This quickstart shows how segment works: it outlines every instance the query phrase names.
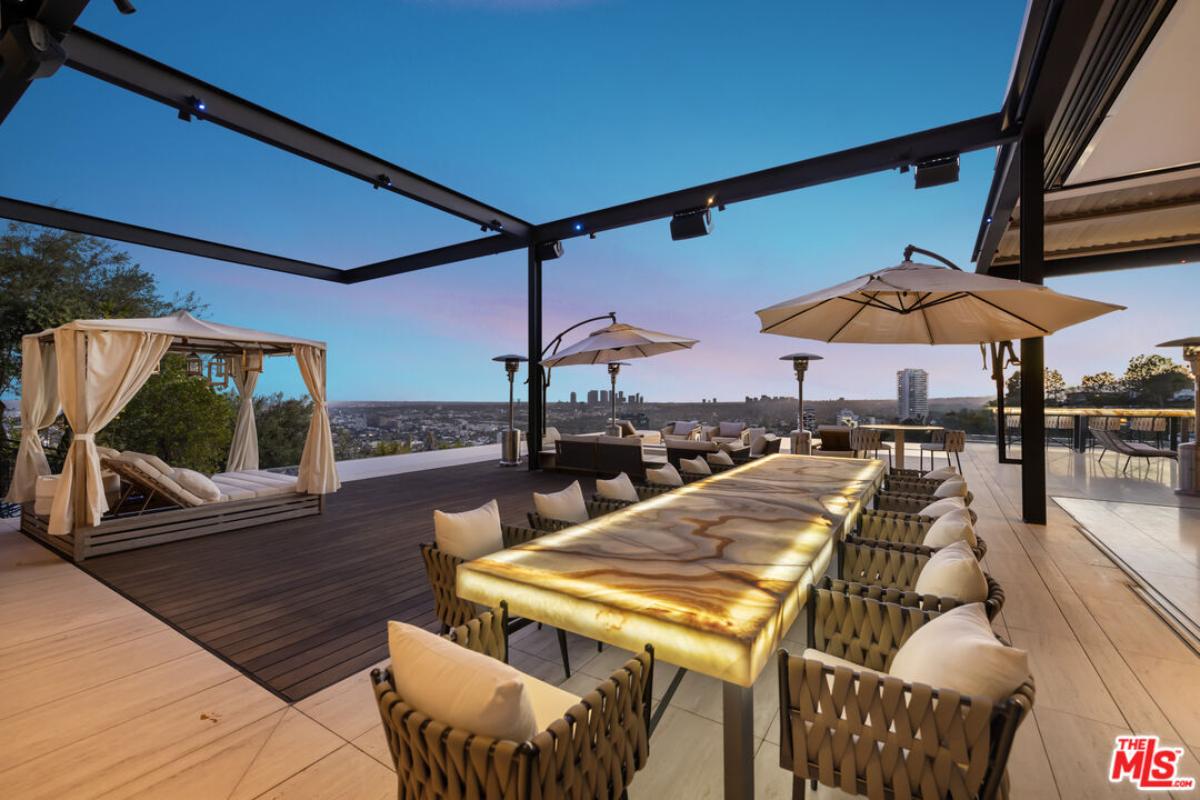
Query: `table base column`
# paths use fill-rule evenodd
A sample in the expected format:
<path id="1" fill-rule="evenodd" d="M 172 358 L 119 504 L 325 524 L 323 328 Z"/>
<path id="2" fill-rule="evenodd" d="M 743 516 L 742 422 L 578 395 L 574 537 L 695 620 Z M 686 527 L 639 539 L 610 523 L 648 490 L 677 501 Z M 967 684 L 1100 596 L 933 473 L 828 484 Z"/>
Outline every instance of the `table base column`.
<path id="1" fill-rule="evenodd" d="M 753 689 L 724 681 L 723 687 L 724 779 L 724 797 L 728 800 L 753 800 L 754 794 Z"/>

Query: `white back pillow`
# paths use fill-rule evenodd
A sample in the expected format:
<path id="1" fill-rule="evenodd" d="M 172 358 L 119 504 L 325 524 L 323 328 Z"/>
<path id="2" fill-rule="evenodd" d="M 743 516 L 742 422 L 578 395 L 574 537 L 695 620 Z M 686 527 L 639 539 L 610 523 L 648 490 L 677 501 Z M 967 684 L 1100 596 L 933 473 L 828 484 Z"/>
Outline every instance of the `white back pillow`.
<path id="1" fill-rule="evenodd" d="M 519 672 L 503 662 L 469 650 L 432 633 L 405 623 L 388 621 L 388 640 L 393 677 L 397 692 L 406 703 L 435 720 L 461 730 L 488 737 L 519 742 L 527 741 L 538 732 L 533 708 Z"/>
<path id="2" fill-rule="evenodd" d="M 934 501 L 917 512 L 920 516 L 938 517 L 955 510 L 967 508 L 964 499 L 960 497 L 949 497 Z"/>
<path id="3" fill-rule="evenodd" d="M 925 478 L 943 480 L 951 478 L 958 478 L 959 474 L 955 468 L 948 466 L 926 472 L 923 476 Z"/>
<path id="4" fill-rule="evenodd" d="M 968 492 L 968 488 L 966 483 L 963 479 L 952 478 L 944 481 L 935 489 L 933 496 L 937 498 L 956 497 L 961 497 L 965 498 Z"/>
<path id="5" fill-rule="evenodd" d="M 711 475 L 712 471 L 708 464 L 703 457 L 698 456 L 694 458 L 681 458 L 679 463 L 683 473 L 698 475 Z"/>
<path id="6" fill-rule="evenodd" d="M 479 508 L 465 512 L 449 513 L 438 510 L 434 511 L 435 542 L 440 550 L 464 560 L 472 560 L 503 549 L 503 539 L 497 501 L 493 499 Z"/>
<path id="7" fill-rule="evenodd" d="M 695 428 L 697 424 L 696 422 L 681 421 L 675 421 L 673 432 L 676 435 L 686 435 L 691 433 Z"/>
<path id="8" fill-rule="evenodd" d="M 979 563 L 965 541 L 958 541 L 937 550 L 925 564 L 918 576 L 914 589 L 918 594 L 952 598 L 962 603 L 983 602 L 987 597 L 987 582 Z"/>
<path id="9" fill-rule="evenodd" d="M 660 468 L 650 468 L 646 469 L 646 476 L 648 481 L 652 484 L 662 486 L 679 487 L 683 485 L 683 481 L 677 470 L 671 464 L 667 464 Z"/>
<path id="10" fill-rule="evenodd" d="M 708 453 L 707 458 L 709 464 L 728 466 L 732 466 L 734 463 L 729 453 L 724 451 L 718 451 L 713 453 Z"/>
<path id="11" fill-rule="evenodd" d="M 973 525 L 970 518 L 970 512 L 965 508 L 951 511 L 942 515 L 936 519 L 927 532 L 921 544 L 936 549 L 944 547 L 958 541 L 965 541 L 970 547 L 975 547 L 978 542 Z"/>
<path id="12" fill-rule="evenodd" d="M 221 489 L 207 476 L 194 470 L 183 468 L 176 468 L 172 477 L 179 485 L 192 494 L 207 502 L 214 502 L 220 499 Z"/>
<path id="13" fill-rule="evenodd" d="M 586 505 L 579 482 L 575 481 L 570 485 L 559 492 L 544 494 L 533 492 L 534 505 L 537 512 L 544 517 L 576 523 L 586 522 L 589 518 Z"/>
<path id="14" fill-rule="evenodd" d="M 1030 675 L 1026 651 L 1006 646 L 997 640 L 981 604 L 974 603 L 955 608 L 935 618 L 918 629 L 898 650 L 889 669 L 889 674 L 911 683 L 922 683 L 937 689 L 950 689 L 968 695 L 987 697 L 997 702 L 1009 697 Z"/>
<path id="15" fill-rule="evenodd" d="M 640 499 L 632 482 L 623 471 L 613 479 L 596 479 L 597 494 L 602 498 L 621 501 L 636 502 Z"/>

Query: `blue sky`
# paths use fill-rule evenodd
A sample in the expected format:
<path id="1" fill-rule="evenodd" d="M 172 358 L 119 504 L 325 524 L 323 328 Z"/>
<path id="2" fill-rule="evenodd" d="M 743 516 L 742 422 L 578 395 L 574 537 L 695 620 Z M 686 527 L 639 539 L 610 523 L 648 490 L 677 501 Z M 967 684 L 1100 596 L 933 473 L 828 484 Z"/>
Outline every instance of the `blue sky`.
<path id="1" fill-rule="evenodd" d="M 80 21 L 85 27 L 535 223 L 988 113 L 1001 104 L 1024 9 L 1019 0 L 926 3 L 696 2 L 461 0 L 371 4 L 372 14 L 331 14 L 328 2 L 142 3 L 130 18 L 95 0 Z M 622 387 L 656 400 L 791 392 L 791 372 L 777 356 L 801 348 L 826 354 L 805 385 L 809 397 L 888 397 L 899 366 L 929 369 L 932 395 L 989 393 L 976 348 L 830 345 L 760 335 L 753 310 L 895 262 L 910 240 L 966 264 L 990 178 L 993 153 L 964 155 L 958 184 L 915 192 L 910 174 L 880 174 L 734 206 L 717 216 L 713 236 L 672 243 L 665 221 L 566 243 L 566 255 L 545 268 L 545 328 L 548 335 L 586 316 L 616 310 L 621 320 L 701 339 L 695 350 L 636 363 L 623 372 Z M 208 124 L 179 122 L 169 109 L 65 69 L 34 86 L 0 130 L 0 147 L 9 156 L 0 175 L 1 194 L 339 266 L 351 266 L 478 236 L 478 228 Z M 324 339 L 329 343 L 331 399 L 500 399 L 506 388 L 492 355 L 525 349 L 525 260 L 519 252 L 346 287 L 131 246 L 167 290 L 196 290 L 218 321 Z M 1129 357 L 1181 332 L 1170 320 L 1188 318 L 1179 267 L 1060 280 L 1056 289 L 1129 305 L 1131 309 L 1059 334 L 1047 341 L 1047 361 L 1073 380 L 1086 371 L 1121 370 Z M 606 384 L 602 368 L 572 367 L 556 372 L 551 399 Z M 259 391 L 303 392 L 293 364 L 270 363 Z"/>

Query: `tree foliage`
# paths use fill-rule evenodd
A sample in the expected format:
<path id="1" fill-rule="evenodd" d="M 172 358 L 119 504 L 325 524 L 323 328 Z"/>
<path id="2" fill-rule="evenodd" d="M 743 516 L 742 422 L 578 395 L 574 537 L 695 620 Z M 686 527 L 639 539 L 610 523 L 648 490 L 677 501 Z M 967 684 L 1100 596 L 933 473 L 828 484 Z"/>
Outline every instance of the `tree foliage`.
<path id="1" fill-rule="evenodd" d="M 266 469 L 299 465 L 312 415 L 312 401 L 308 398 L 285 398 L 281 392 L 254 398 L 255 412 L 258 435 L 260 468 Z"/>
<path id="2" fill-rule="evenodd" d="M 125 408 L 97 437 L 99 443 L 121 450 L 131 450 L 157 455 L 175 467 L 185 467 L 207 473 L 214 473 L 223 470 L 231 441 L 236 409 L 228 396 L 213 389 L 206 381 L 187 376 L 183 356 L 169 353 L 161 362 L 159 373 L 151 377 Z"/>
<path id="3" fill-rule="evenodd" d="M 1123 387 L 1121 379 L 1111 372 L 1103 371 L 1098 373 L 1082 376 L 1080 383 L 1081 388 L 1090 393 L 1112 393 L 1120 391 Z"/>
<path id="4" fill-rule="evenodd" d="M 1190 386 L 1192 382 L 1187 367 L 1159 354 L 1143 354 L 1131 358 L 1123 379 L 1124 383 L 1141 403 L 1157 406 L 1165 406 L 1175 393 Z"/>
<path id="5" fill-rule="evenodd" d="M 1044 371 L 1044 393 L 1047 398 L 1061 398 L 1065 395 L 1066 385 L 1061 372 L 1047 367 Z M 1009 376 L 1006 382 L 1006 403 L 1020 404 L 1020 392 L 1021 382 L 1019 370 Z"/>

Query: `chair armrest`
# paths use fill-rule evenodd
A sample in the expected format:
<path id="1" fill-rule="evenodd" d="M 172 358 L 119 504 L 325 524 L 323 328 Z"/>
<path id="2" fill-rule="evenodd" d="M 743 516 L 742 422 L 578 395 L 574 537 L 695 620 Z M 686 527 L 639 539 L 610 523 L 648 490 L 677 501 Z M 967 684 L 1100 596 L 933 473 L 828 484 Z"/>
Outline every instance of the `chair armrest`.
<path id="1" fill-rule="evenodd" d="M 586 503 L 589 517 L 593 519 L 597 517 L 623 509 L 633 504 L 628 501 L 614 500 L 603 498 L 595 498 Z"/>
<path id="2" fill-rule="evenodd" d="M 536 530 L 544 533 L 548 533 L 560 531 L 570 527 L 577 523 L 545 517 L 537 512 L 532 511 L 527 514 L 530 527 Z"/>
<path id="3" fill-rule="evenodd" d="M 545 535 L 547 531 L 522 526 L 506 524 L 502 526 L 502 537 L 505 548 L 511 548 L 537 539 Z"/>
<path id="4" fill-rule="evenodd" d="M 499 607 L 475 617 L 447 632 L 444 637 L 467 649 L 508 663 L 508 612 L 506 602 L 502 601 Z"/>

